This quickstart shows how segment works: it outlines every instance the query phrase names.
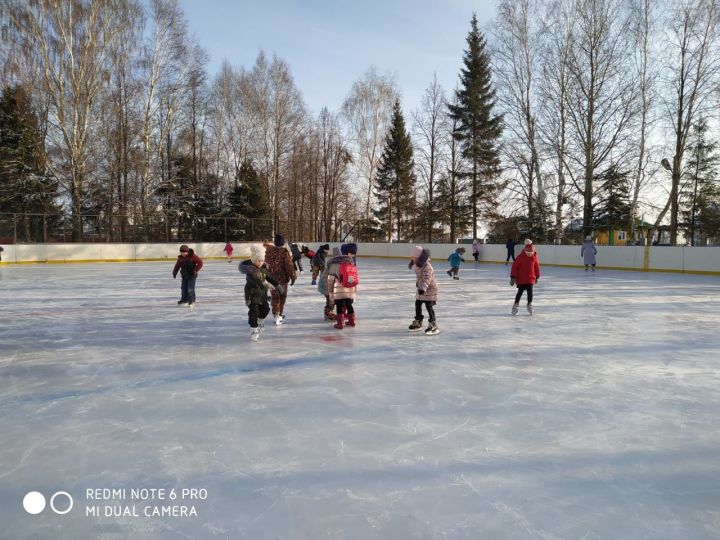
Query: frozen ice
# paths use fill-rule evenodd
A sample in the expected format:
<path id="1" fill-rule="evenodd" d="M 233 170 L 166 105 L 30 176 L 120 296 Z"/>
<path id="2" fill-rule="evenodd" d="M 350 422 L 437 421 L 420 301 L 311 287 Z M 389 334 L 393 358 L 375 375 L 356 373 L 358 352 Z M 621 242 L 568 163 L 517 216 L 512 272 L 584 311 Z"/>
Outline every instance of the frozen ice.
<path id="1" fill-rule="evenodd" d="M 508 266 L 465 263 L 456 282 L 446 276 L 447 262 L 434 261 L 440 292 L 436 310 L 440 335 L 407 332 L 414 315 L 414 275 L 402 260 L 361 259 L 356 328 L 337 330 L 323 320 L 323 300 L 305 272 L 290 290 L 284 325 L 266 324 L 258 342 L 252 344 L 242 293 L 244 278 L 226 261 L 208 261 L 197 281 L 196 309 L 178 307 L 180 281 L 171 278 L 172 263 L 14 265 L 1 267 L 0 363 L 0 538 L 82 538 L 383 539 L 717 539 L 720 535 L 720 377 L 718 347 L 720 278 L 709 276 L 543 267 L 530 318 L 522 300 L 518 316 L 510 316 L 515 290 L 509 286 Z M 206 489 L 205 500 L 151 500 L 150 505 L 194 505 L 197 517 L 144 517 L 145 500 L 87 500 L 87 490 L 102 489 Z M 35 516 L 23 510 L 23 497 L 33 490 L 49 498 L 60 490 L 71 494 L 75 506 L 64 516 L 47 509 Z M 91 507 L 134 507 L 140 516 L 86 516 Z"/>

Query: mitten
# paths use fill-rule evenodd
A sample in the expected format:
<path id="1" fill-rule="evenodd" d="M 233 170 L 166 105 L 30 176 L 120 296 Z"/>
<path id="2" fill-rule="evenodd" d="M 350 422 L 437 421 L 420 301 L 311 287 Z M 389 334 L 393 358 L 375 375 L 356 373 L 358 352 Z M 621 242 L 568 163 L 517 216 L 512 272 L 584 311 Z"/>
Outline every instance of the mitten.
<path id="1" fill-rule="evenodd" d="M 425 293 L 426 292 L 422 289 L 418 289 L 418 291 L 417 291 L 419 295 L 424 295 Z"/>
<path id="2" fill-rule="evenodd" d="M 173 273 L 173 278 L 176 279 L 177 273 Z"/>
<path id="3" fill-rule="evenodd" d="M 414 262 L 415 261 L 411 260 L 410 261 L 408 264 L 408 269 L 412 269 Z"/>
<path id="4" fill-rule="evenodd" d="M 516 281 L 514 277 L 511 277 L 510 280 L 510 285 L 513 286 L 515 285 Z"/>
<path id="5" fill-rule="evenodd" d="M 293 286 L 296 280 L 295 279 L 294 277 L 293 280 L 292 278 L 289 284 L 291 286 Z"/>

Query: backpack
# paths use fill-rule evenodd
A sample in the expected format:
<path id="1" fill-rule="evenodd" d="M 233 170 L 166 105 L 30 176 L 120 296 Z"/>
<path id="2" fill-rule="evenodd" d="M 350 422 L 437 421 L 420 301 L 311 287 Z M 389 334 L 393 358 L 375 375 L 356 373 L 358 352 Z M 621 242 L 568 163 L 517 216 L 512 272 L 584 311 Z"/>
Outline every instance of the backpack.
<path id="1" fill-rule="evenodd" d="M 355 265 L 348 261 L 340 263 L 339 278 L 341 283 L 343 287 L 348 288 L 352 288 L 356 287 L 359 283 L 359 279 L 357 269 Z"/>

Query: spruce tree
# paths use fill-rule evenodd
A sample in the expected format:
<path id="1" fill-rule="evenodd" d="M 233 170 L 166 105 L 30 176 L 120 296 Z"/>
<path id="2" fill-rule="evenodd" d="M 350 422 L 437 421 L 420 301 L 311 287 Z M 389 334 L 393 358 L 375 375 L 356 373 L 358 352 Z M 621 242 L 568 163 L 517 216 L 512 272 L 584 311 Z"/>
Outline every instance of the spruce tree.
<path id="1" fill-rule="evenodd" d="M 610 245 L 614 245 L 614 238 L 611 233 L 616 229 L 629 230 L 630 203 L 629 182 L 629 172 L 619 170 L 617 165 L 613 164 L 605 171 L 596 177 L 596 181 L 600 183 L 599 190 L 600 200 L 596 203 L 593 214 L 593 226 L 606 228 L 611 232 Z"/>
<path id="2" fill-rule="evenodd" d="M 496 206 L 496 199 L 501 187 L 498 181 L 500 171 L 499 142 L 502 132 L 502 116 L 494 113 L 496 99 L 491 77 L 490 59 L 486 49 L 485 40 L 478 28 L 476 15 L 473 14 L 470 31 L 467 38 L 468 49 L 464 51 L 463 64 L 460 75 L 460 86 L 456 91 L 456 103 L 448 105 L 451 118 L 458 121 L 458 128 L 455 132 L 455 136 L 460 143 L 463 155 L 468 161 L 470 170 L 466 173 L 471 179 L 470 202 L 472 206 L 473 236 L 477 238 L 477 222 L 481 205 L 484 211 L 493 210 Z"/>
<path id="3" fill-rule="evenodd" d="M 0 213 L 9 213 L 18 214 L 18 239 L 26 241 L 45 241 L 43 227 L 52 227 L 52 223 L 60 218 L 55 215 L 44 218 L 38 214 L 56 214 L 60 211 L 56 201 L 58 194 L 58 185 L 56 180 L 46 173 L 44 167 L 45 159 L 44 144 L 39 127 L 40 122 L 31 104 L 31 100 L 24 88 L 19 86 L 14 88 L 4 87 L 0 101 Z"/>
<path id="4" fill-rule="evenodd" d="M 397 233 L 397 240 L 408 238 L 408 225 L 413 222 L 413 214 L 415 210 L 414 190 L 416 181 L 414 170 L 413 149 L 411 138 L 405 127 L 405 123 L 400 106 L 399 100 L 395 100 L 391 124 L 385 143 L 382 156 L 377 170 L 375 187 L 374 191 L 379 200 L 379 207 L 373 212 L 386 225 L 386 233 L 388 241 L 392 238 L 393 225 Z"/>
<path id="5" fill-rule="evenodd" d="M 235 185 L 228 196 L 228 206 L 227 216 L 239 218 L 237 224 L 239 228 L 236 234 L 241 238 L 250 240 L 263 239 L 269 239 L 272 232 L 271 211 L 267 193 L 255 168 L 249 160 L 245 160 L 238 171 Z"/>
<path id="6" fill-rule="evenodd" d="M 718 177 L 718 163 L 717 144 L 708 141 L 708 127 L 706 118 L 700 118 L 693 131 L 693 139 L 689 148 L 689 158 L 686 165 L 680 192 L 680 203 L 683 228 L 692 245 L 696 245 L 696 238 L 699 234 L 706 237 L 717 236 L 717 216 L 720 199 L 720 183 Z"/>

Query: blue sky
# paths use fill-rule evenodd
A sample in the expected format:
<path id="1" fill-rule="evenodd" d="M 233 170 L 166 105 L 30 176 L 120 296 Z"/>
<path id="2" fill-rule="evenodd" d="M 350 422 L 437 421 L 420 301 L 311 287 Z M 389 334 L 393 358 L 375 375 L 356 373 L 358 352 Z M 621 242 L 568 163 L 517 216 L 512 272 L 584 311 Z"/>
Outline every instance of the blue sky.
<path id="1" fill-rule="evenodd" d="M 406 113 L 419 106 L 422 94 L 432 80 L 433 72 L 437 73 L 439 83 L 449 92 L 456 84 L 473 10 L 477 13 L 481 27 L 495 14 L 496 0 L 333 0 L 179 0 L 188 20 L 190 29 L 210 55 L 209 75 L 213 76 L 225 58 L 234 66 L 252 67 L 260 49 L 271 55 L 275 53 L 289 64 L 296 83 L 311 111 L 317 114 L 322 106 L 338 110 L 354 82 L 372 65 L 379 71 L 395 75 L 403 98 L 403 108 Z"/>

